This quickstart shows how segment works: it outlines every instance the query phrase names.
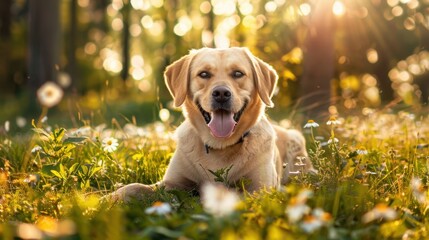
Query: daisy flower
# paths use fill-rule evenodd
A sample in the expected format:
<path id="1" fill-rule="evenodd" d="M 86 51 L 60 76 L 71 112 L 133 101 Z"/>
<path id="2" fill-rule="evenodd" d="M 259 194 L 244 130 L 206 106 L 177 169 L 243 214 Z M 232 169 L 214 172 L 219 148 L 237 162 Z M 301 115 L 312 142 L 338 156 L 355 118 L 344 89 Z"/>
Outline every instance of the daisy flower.
<path id="1" fill-rule="evenodd" d="M 371 210 L 363 215 L 362 220 L 363 223 L 368 223 L 375 220 L 381 219 L 390 220 L 394 220 L 397 216 L 397 214 L 395 210 L 387 206 L 387 205 L 383 203 L 379 203 Z"/>
<path id="2" fill-rule="evenodd" d="M 63 90 L 56 84 L 53 82 L 47 82 L 41 86 L 37 91 L 37 96 L 40 103 L 44 106 L 50 108 L 58 104 L 61 100 L 64 94 Z"/>
<path id="3" fill-rule="evenodd" d="M 295 197 L 291 198 L 290 202 L 286 208 L 286 214 L 288 218 L 291 223 L 294 223 L 300 220 L 305 215 L 309 213 L 311 209 L 306 204 L 307 199 L 311 197 L 313 194 L 313 192 L 309 190 L 303 190 Z"/>
<path id="4" fill-rule="evenodd" d="M 235 209 L 240 200 L 240 199 L 237 193 L 226 188 L 224 185 L 208 183 L 202 186 L 202 204 L 205 211 L 217 217 L 225 216 L 231 214 Z"/>
<path id="5" fill-rule="evenodd" d="M 338 120 L 337 120 L 335 116 L 331 116 L 327 123 L 325 124 L 330 125 L 339 125 L 342 123 Z"/>
<path id="6" fill-rule="evenodd" d="M 291 223 L 295 223 L 299 221 L 302 217 L 310 212 L 311 208 L 304 203 L 298 203 L 294 197 L 289 204 L 286 209 L 286 215 L 287 215 L 289 220 Z"/>
<path id="7" fill-rule="evenodd" d="M 36 153 L 42 150 L 42 147 L 41 147 L 37 145 L 36 146 L 35 145 L 31 151 L 31 153 Z"/>
<path id="8" fill-rule="evenodd" d="M 365 149 L 361 148 L 357 150 L 356 149 L 356 153 L 360 155 L 367 155 L 368 153 L 369 152 Z"/>
<path id="9" fill-rule="evenodd" d="M 421 179 L 414 177 L 411 181 L 411 187 L 413 195 L 420 204 L 424 204 L 427 203 L 426 194 L 426 190 L 425 192 L 424 186 Z"/>
<path id="10" fill-rule="evenodd" d="M 304 126 L 303 128 L 315 128 L 319 127 L 319 124 L 313 120 L 310 119 Z"/>
<path id="11" fill-rule="evenodd" d="M 316 231 L 322 227 L 327 225 L 331 222 L 332 218 L 332 217 L 329 213 L 325 212 L 321 209 L 318 208 L 313 210 L 312 214 L 310 215 L 305 216 L 300 226 L 303 230 L 304 232 L 308 233 L 312 233 Z"/>
<path id="12" fill-rule="evenodd" d="M 314 216 L 313 215 L 310 215 L 306 216 L 300 226 L 306 233 L 312 233 L 317 230 L 321 228 L 323 224 L 322 223 L 321 221 Z"/>
<path id="13" fill-rule="evenodd" d="M 102 144 L 103 150 L 110 153 L 116 151 L 117 148 L 119 144 L 117 139 L 116 139 L 112 137 L 108 137 L 104 139 L 103 138 Z"/>
<path id="14" fill-rule="evenodd" d="M 336 138 L 330 138 L 327 143 L 330 144 L 334 143 L 338 143 L 340 141 Z"/>
<path id="15" fill-rule="evenodd" d="M 168 214 L 172 212 L 172 208 L 170 204 L 169 203 L 161 202 L 157 201 L 150 207 L 145 210 L 145 213 L 148 214 L 164 215 Z"/>

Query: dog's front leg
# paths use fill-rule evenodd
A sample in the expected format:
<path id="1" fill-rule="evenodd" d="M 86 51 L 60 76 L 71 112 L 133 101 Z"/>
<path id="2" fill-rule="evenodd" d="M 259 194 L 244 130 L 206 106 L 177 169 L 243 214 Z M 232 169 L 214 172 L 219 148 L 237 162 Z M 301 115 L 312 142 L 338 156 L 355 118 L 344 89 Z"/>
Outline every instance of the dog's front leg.
<path id="1" fill-rule="evenodd" d="M 117 202 L 129 202 L 133 200 L 141 200 L 146 196 L 149 194 L 153 194 L 155 190 L 158 186 L 162 186 L 163 184 L 162 182 L 158 182 L 160 183 L 149 185 L 147 185 L 139 183 L 134 183 L 126 185 L 122 187 L 110 194 L 105 197 L 110 201 Z"/>

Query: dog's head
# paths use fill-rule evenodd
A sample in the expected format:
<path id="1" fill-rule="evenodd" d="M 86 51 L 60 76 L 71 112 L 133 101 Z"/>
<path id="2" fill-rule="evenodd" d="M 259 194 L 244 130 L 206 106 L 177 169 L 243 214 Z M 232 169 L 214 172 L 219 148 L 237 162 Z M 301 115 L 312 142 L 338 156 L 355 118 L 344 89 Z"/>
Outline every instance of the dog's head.
<path id="1" fill-rule="evenodd" d="M 236 135 L 240 136 L 254 124 L 258 119 L 265 106 L 273 107 L 271 99 L 277 80 L 277 75 L 273 68 L 250 53 L 247 48 L 234 48 L 222 49 L 202 48 L 191 52 L 167 67 L 165 74 L 165 80 L 168 88 L 174 99 L 174 103 L 176 107 L 184 105 L 186 114 L 198 131 L 209 132 L 217 141 L 229 139 Z"/>

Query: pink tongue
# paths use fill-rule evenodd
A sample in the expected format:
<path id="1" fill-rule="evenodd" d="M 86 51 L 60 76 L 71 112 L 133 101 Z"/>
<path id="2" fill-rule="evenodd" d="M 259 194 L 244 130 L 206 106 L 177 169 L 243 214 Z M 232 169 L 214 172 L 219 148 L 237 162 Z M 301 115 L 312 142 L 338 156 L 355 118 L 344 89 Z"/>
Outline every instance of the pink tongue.
<path id="1" fill-rule="evenodd" d="M 235 120 L 233 118 L 234 113 L 221 110 L 212 113 L 211 117 L 211 121 L 209 122 L 208 126 L 210 129 L 212 134 L 216 137 L 220 138 L 224 138 L 229 137 L 232 133 L 236 124 Z"/>

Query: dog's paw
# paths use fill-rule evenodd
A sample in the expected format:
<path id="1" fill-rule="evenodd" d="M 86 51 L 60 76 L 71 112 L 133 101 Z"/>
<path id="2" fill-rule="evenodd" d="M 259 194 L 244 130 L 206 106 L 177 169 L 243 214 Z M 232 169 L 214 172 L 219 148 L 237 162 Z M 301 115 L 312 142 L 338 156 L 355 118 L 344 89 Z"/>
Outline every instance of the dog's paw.
<path id="1" fill-rule="evenodd" d="M 149 194 L 154 193 L 154 186 L 152 185 L 148 185 L 137 183 L 133 183 L 124 186 L 113 192 L 103 197 L 103 199 L 110 202 L 119 203 L 129 203 L 130 201 L 137 200 L 142 200 L 145 195 Z"/>

